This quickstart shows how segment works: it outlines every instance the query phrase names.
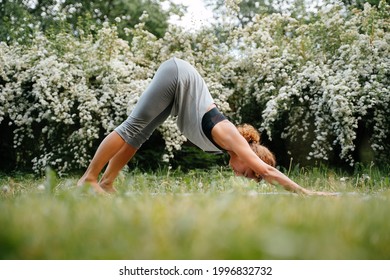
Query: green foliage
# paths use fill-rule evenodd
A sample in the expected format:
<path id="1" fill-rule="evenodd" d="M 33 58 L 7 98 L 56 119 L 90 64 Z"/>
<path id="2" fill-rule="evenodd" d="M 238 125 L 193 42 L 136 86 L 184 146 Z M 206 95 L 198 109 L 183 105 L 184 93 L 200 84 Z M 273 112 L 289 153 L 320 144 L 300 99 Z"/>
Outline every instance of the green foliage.
<path id="1" fill-rule="evenodd" d="M 301 19 L 307 21 L 311 21 L 316 18 L 319 10 L 326 5 L 336 5 L 345 7 L 347 9 L 353 9 L 355 8 L 363 10 L 366 3 L 377 7 L 380 5 L 381 0 L 341 0 L 343 1 L 335 0 L 205 0 L 206 5 L 213 9 L 214 13 L 214 17 L 222 21 L 232 12 L 237 14 L 238 21 L 235 22 L 240 25 L 245 25 L 251 22 L 252 18 L 257 15 L 268 15 L 276 13 L 281 14 L 288 14 L 297 19 Z"/>
<path id="2" fill-rule="evenodd" d="M 337 6 L 327 10 L 323 10 L 316 21 L 304 24 L 290 17 L 274 14 L 270 16 L 255 17 L 252 23 L 236 30 L 235 46 L 240 49 L 242 56 L 239 66 L 240 75 L 235 82 L 236 90 L 231 97 L 233 101 L 239 100 L 238 108 L 253 107 L 255 101 L 259 109 L 253 112 L 251 119 L 258 119 L 257 125 L 270 137 L 282 138 L 308 148 L 302 152 L 308 159 L 331 161 L 334 156 L 351 165 L 357 160 L 354 154 L 359 148 L 358 131 L 365 131 L 369 136 L 369 142 L 377 161 L 387 162 L 390 125 L 388 116 L 389 100 L 389 34 L 388 30 L 389 6 L 384 3 L 378 10 L 367 5 L 363 11 L 354 11 L 350 15 Z M 290 151 L 296 150 L 293 146 Z"/>
<path id="3" fill-rule="evenodd" d="M 292 16 L 275 13 L 271 15 L 255 15 L 246 25 L 236 26 L 228 22 L 194 32 L 189 32 L 170 25 L 161 38 L 148 31 L 147 22 L 152 15 L 143 14 L 134 28 L 123 28 L 123 17 L 114 18 L 114 24 L 84 13 L 98 3 L 89 2 L 82 5 L 72 2 L 61 10 L 61 15 L 72 15 L 72 22 L 64 19 L 53 20 L 58 26 L 47 23 L 45 30 L 32 18 L 33 11 L 20 8 L 20 2 L 2 2 L 2 14 L 10 13 L 11 3 L 15 3 L 15 17 L 35 21 L 25 42 L 8 39 L 0 43 L 0 127 L 2 135 L 0 141 L 1 161 L 19 169 L 28 168 L 43 174 L 49 165 L 61 175 L 76 169 L 85 168 L 102 138 L 124 120 L 150 81 L 160 63 L 173 56 L 185 59 L 195 66 L 204 78 L 213 97 L 220 110 L 236 123 L 249 122 L 261 130 L 265 139 L 278 158 L 285 157 L 278 163 L 285 164 L 292 157 L 302 163 L 308 159 L 313 165 L 319 162 L 338 163 L 352 165 L 363 160 L 362 153 L 368 161 L 388 163 L 390 147 L 389 90 L 389 5 L 383 1 L 377 8 L 366 4 L 363 10 L 349 10 L 339 5 L 326 7 L 318 11 L 317 16 L 310 21 L 298 20 Z M 181 150 L 186 140 L 177 128 L 173 117 L 157 129 L 165 144 L 152 146 L 150 155 L 143 154 L 134 163 L 141 168 L 141 161 L 152 162 L 154 167 L 168 164 L 175 155 L 184 157 Z M 229 16 L 233 23 L 238 10 L 238 1 L 225 2 L 232 11 Z M 23 33 L 22 23 L 11 28 L 13 21 L 8 21 L 9 32 Z M 133 2 L 116 1 L 124 9 Z M 191 161 L 184 163 L 175 162 L 176 166 L 191 165 Z M 78 12 L 85 16 L 75 19 L 73 15 Z M 51 1 L 38 3 L 48 8 Z M 121 31 L 131 42 L 121 39 Z M 108 4 L 100 1 L 101 11 Z M 184 159 L 199 157 L 195 155 Z"/>
<path id="4" fill-rule="evenodd" d="M 184 171 L 187 171 L 193 169 L 202 169 L 206 170 L 214 166 L 228 166 L 228 156 L 225 154 L 220 154 L 218 155 L 206 153 L 202 151 L 198 148 L 190 145 L 182 146 L 182 149 L 174 152 L 174 158 L 170 160 L 170 166 L 175 169 L 179 168 Z"/>
<path id="5" fill-rule="evenodd" d="M 126 109 L 128 102 L 135 98 L 134 87 L 127 84 L 126 79 L 132 79 L 140 84 L 145 78 L 143 69 L 124 57 L 131 57 L 128 44 L 119 39 L 114 29 L 104 27 L 94 36 L 87 36 L 80 39 L 65 33 L 59 34 L 54 41 L 38 33 L 31 46 L 25 47 L 17 44 L 11 47 L 1 43 L 0 50 L 3 59 L 0 84 L 1 88 L 0 107 L 1 105 L 0 121 L 7 119 L 14 128 L 12 146 L 16 150 L 17 160 L 21 167 L 31 165 L 38 172 L 44 171 L 48 165 L 62 173 L 79 165 L 85 165 L 89 159 L 84 157 L 92 152 L 93 143 L 106 131 L 110 131 L 126 117 Z M 139 71 L 132 71 L 135 67 Z"/>
<path id="6" fill-rule="evenodd" d="M 342 0 L 343 3 L 349 7 L 355 7 L 360 9 L 364 9 L 365 2 L 373 6 L 378 6 L 381 4 L 379 3 L 384 1 L 382 0 Z M 332 1 L 330 0 L 329 0 L 330 2 Z"/>
<path id="7" fill-rule="evenodd" d="M 160 1 L 152 0 L 134 0 L 130 1 L 120 0 L 101 1 L 71 0 L 59 1 L 49 0 L 35 1 L 13 0 L 13 1 L 0 1 L 0 41 L 9 42 L 17 42 L 25 44 L 31 41 L 35 35 L 36 31 L 40 31 L 49 36 L 54 36 L 57 34 L 64 32 L 72 34 L 76 36 L 80 36 L 86 32 L 89 33 L 91 26 L 100 29 L 104 22 L 115 23 L 118 27 L 118 33 L 121 38 L 129 38 L 124 30 L 127 28 L 134 28 L 138 23 L 144 22 L 146 30 L 158 37 L 162 37 L 168 26 L 168 20 L 171 13 L 182 14 L 182 7 L 171 2 L 168 9 L 163 9 Z M 143 17 L 144 13 L 148 14 L 144 21 L 139 18 Z"/>
<path id="8" fill-rule="evenodd" d="M 0 176 L 0 223 L 2 227 L 0 234 L 0 259 L 258 259 L 388 259 L 390 255 L 389 223 L 385 222 L 390 209 L 389 174 L 374 167 L 358 169 L 352 174 L 322 168 L 312 169 L 293 167 L 289 172 L 292 178 L 305 186 L 318 190 L 332 190 L 341 193 L 336 197 L 303 197 L 282 191 L 268 184 L 251 182 L 244 178 L 234 177 L 230 171 L 217 169 L 182 172 L 161 170 L 155 173 L 148 174 L 137 171 L 120 174 L 116 186 L 120 194 L 102 197 L 75 187 L 77 179 L 73 177 L 58 179 L 51 194 L 47 195 L 46 182 L 51 181 L 51 173 L 39 180 L 27 175 Z"/>
<path id="9" fill-rule="evenodd" d="M 0 122 L 6 121 L 13 129 L 12 142 L 4 142 L 4 146 L 12 146 L 16 155 L 16 164 L 21 167 L 31 167 L 37 172 L 43 172 L 48 165 L 61 174 L 86 166 L 101 138 L 111 131 L 125 119 L 129 110 L 136 102 L 139 95 L 143 92 L 160 63 L 174 55 L 185 59 L 198 66 L 199 71 L 204 75 L 210 90 L 214 93 L 215 101 L 223 111 L 228 110 L 227 97 L 231 91 L 220 84 L 229 58 L 224 55 L 226 48 L 218 49 L 214 46 L 214 38 L 206 35 L 212 31 L 196 35 L 186 34 L 181 30 L 173 28 L 167 32 L 163 41 L 144 29 L 145 25 L 141 24 L 135 29 L 127 30 L 132 37 L 131 44 L 119 38 L 116 27 L 105 23 L 101 29 L 93 30 L 96 34 L 85 34 L 79 38 L 67 33 L 60 33 L 54 38 L 50 38 L 38 32 L 29 46 L 15 44 L 0 44 L 0 85 L 1 89 L 0 104 Z M 173 150 L 179 150 L 185 139 L 178 130 L 173 120 L 169 120 L 159 129 L 166 143 L 165 147 L 168 154 L 165 158 L 172 155 Z M 161 157 L 147 160 L 161 161 Z"/>
<path id="10" fill-rule="evenodd" d="M 55 171 L 48 167 L 47 166 L 46 172 L 46 176 L 45 174 L 46 179 L 44 185 L 43 185 L 45 189 L 48 194 L 54 194 L 59 183 L 58 180 L 57 176 L 55 172 Z"/>

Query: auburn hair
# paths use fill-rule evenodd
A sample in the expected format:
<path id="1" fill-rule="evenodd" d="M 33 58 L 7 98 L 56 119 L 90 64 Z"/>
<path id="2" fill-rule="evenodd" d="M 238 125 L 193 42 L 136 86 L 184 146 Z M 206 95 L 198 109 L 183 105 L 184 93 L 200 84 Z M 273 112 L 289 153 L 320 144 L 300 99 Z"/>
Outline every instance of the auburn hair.
<path id="1" fill-rule="evenodd" d="M 237 128 L 239 132 L 246 140 L 249 144 L 251 148 L 259 158 L 269 165 L 275 167 L 276 163 L 276 159 L 273 153 L 266 147 L 260 144 L 261 136 L 258 130 L 255 129 L 252 125 L 246 124 L 241 124 L 243 125 L 238 125 Z"/>

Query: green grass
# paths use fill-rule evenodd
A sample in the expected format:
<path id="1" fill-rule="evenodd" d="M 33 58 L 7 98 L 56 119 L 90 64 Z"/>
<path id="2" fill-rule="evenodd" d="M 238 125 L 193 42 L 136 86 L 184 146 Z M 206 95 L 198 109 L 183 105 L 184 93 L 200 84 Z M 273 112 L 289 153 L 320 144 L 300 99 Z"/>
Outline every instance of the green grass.
<path id="1" fill-rule="evenodd" d="M 233 177 L 230 171 L 220 170 L 179 172 L 163 171 L 148 174 L 137 171 L 121 174 L 117 181 L 118 195 L 105 197 L 97 196 L 88 190 L 75 188 L 77 177 L 58 179 L 49 171 L 44 178 L 35 178 L 29 175 L 0 176 L 0 259 L 390 259 L 390 185 L 388 173 L 372 168 L 366 168 L 348 176 L 328 169 L 297 169 L 286 171 L 297 182 L 310 189 L 339 192 L 338 197 L 302 197 L 263 183 L 258 184 L 242 178 Z"/>

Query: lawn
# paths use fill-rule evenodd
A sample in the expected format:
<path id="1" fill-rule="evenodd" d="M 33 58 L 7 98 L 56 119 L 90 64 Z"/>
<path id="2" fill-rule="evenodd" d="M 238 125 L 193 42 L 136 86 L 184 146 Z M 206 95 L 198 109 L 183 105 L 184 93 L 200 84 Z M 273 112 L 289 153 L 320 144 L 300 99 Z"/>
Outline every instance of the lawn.
<path id="1" fill-rule="evenodd" d="M 76 188 L 77 176 L 58 178 L 50 170 L 43 179 L 29 175 L 0 175 L 0 259 L 222 259 L 311 259 L 315 260 L 330 259 L 390 259 L 390 182 L 388 170 L 380 171 L 374 168 L 367 168 L 348 175 L 324 168 L 296 169 L 285 172 L 298 183 L 310 189 L 337 192 L 336 197 L 306 197 L 288 193 L 281 188 L 232 176 L 231 171 L 223 169 L 195 170 L 186 172 L 165 170 L 146 173 L 140 171 L 122 172 L 117 181 L 118 194 L 109 196 L 97 196 L 87 189 Z"/>

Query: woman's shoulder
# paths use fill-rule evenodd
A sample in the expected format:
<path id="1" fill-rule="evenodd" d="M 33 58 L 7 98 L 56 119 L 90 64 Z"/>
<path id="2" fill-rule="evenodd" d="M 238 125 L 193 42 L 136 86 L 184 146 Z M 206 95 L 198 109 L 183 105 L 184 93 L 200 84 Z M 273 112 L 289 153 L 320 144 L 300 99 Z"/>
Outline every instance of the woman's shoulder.
<path id="1" fill-rule="evenodd" d="M 215 125 L 212 131 L 212 135 L 215 142 L 219 144 L 222 148 L 228 151 L 232 151 L 233 150 L 235 145 L 239 143 L 242 140 L 246 141 L 245 140 L 240 134 L 237 129 L 236 126 L 227 119 L 224 120 Z"/>

